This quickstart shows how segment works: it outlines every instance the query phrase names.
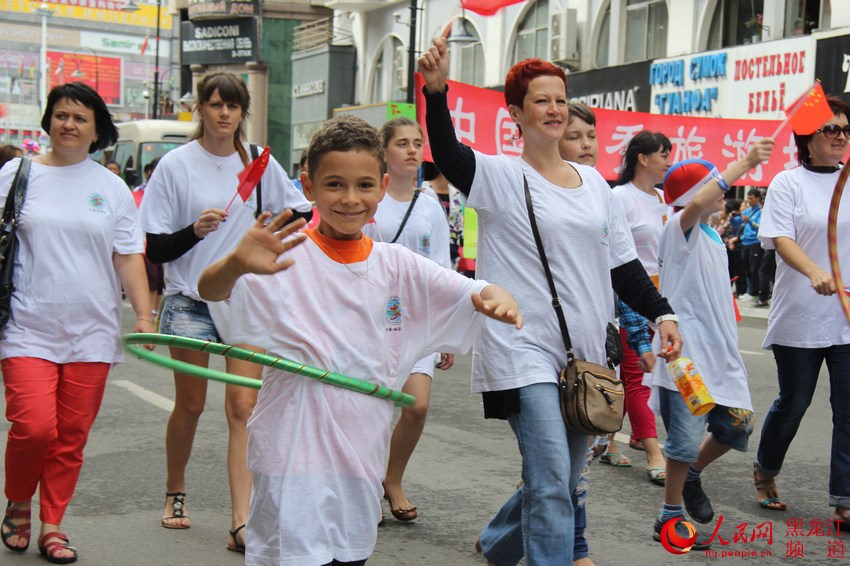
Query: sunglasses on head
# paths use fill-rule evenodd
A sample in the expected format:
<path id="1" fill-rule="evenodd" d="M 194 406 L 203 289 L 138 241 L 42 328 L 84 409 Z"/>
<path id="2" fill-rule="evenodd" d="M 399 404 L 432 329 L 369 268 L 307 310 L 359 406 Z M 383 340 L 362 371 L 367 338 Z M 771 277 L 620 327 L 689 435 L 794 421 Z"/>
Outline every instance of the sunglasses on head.
<path id="1" fill-rule="evenodd" d="M 816 133 L 821 133 L 828 139 L 834 139 L 838 138 L 840 133 L 843 133 L 846 138 L 850 139 L 850 125 L 842 127 L 834 124 L 831 124 L 817 130 Z"/>

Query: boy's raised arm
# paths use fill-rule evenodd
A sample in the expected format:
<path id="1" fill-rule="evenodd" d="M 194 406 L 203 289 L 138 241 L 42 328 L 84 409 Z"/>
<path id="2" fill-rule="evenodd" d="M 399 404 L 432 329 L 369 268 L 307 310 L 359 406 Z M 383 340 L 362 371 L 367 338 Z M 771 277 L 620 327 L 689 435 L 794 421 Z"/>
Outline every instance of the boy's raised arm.
<path id="1" fill-rule="evenodd" d="M 295 263 L 292 259 L 277 261 L 280 255 L 303 242 L 307 236 L 303 234 L 297 234 L 291 238 L 287 238 L 305 225 L 305 220 L 301 218 L 284 226 L 285 222 L 293 215 L 292 210 L 286 210 L 265 224 L 272 214 L 266 212 L 262 214 L 245 234 L 235 249 L 226 256 L 205 269 L 198 282 L 198 292 L 204 300 L 214 302 L 228 298 L 238 278 L 247 273 L 272 274 L 287 269 Z"/>
<path id="2" fill-rule="evenodd" d="M 480 294 L 473 294 L 471 298 L 475 309 L 489 317 L 504 322 L 514 324 L 518 330 L 523 326 L 523 322 L 519 307 L 511 293 L 499 286 L 490 284 L 483 288 Z"/>
<path id="3" fill-rule="evenodd" d="M 746 156 L 734 163 L 720 174 L 727 187 L 731 185 L 752 168 L 764 161 L 769 160 L 775 141 L 769 138 L 762 138 L 751 145 Z M 716 179 L 712 179 L 703 186 L 685 208 L 680 219 L 680 225 L 685 233 L 698 223 L 703 210 L 711 206 L 725 191 Z"/>

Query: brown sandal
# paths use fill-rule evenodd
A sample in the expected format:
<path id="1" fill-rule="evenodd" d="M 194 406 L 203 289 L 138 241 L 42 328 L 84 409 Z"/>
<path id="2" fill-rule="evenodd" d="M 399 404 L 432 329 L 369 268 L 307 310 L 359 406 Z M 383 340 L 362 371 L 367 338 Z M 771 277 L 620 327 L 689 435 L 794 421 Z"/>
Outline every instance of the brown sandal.
<path id="1" fill-rule="evenodd" d="M 757 499 L 760 506 L 766 509 L 780 511 L 786 510 L 787 506 L 785 500 L 778 496 L 778 492 L 774 477 L 759 477 L 758 464 L 754 462 L 753 467 L 753 476 L 755 488 L 759 491 L 764 491 L 770 494 L 776 494 L 776 497 L 769 497 L 762 499 Z"/>
<path id="2" fill-rule="evenodd" d="M 418 516 L 417 509 L 415 506 L 408 508 L 395 508 L 392 501 L 386 492 L 386 488 L 384 488 L 384 499 L 386 499 L 388 503 L 392 514 L 397 520 L 406 522 L 415 520 Z"/>
<path id="3" fill-rule="evenodd" d="M 43 534 L 38 541 L 39 552 L 45 557 L 48 562 L 56 564 L 69 564 L 77 561 L 78 557 L 77 549 L 71 545 L 68 538 L 65 534 L 56 531 Z M 73 556 L 61 556 L 57 553 L 62 550 L 68 550 L 72 552 Z M 51 539 L 58 539 L 47 543 Z"/>
<path id="4" fill-rule="evenodd" d="M 4 532 L 0 528 L 0 536 L 4 545 L 10 550 L 17 553 L 24 553 L 28 548 L 30 543 L 31 533 L 31 509 L 12 509 L 12 501 L 8 501 L 5 516 L 2 522 L 2 528 L 9 529 Z M 16 535 L 20 539 L 25 538 L 27 542 L 25 546 L 22 547 L 11 544 L 8 539 Z M 26 521 L 17 525 L 12 522 L 13 519 L 26 519 Z"/>

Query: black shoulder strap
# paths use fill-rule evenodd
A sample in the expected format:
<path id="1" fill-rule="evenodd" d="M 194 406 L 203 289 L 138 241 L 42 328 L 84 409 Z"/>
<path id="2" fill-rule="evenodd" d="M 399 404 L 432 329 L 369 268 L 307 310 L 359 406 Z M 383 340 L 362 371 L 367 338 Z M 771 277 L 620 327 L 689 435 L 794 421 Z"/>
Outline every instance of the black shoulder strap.
<path id="1" fill-rule="evenodd" d="M 390 243 L 394 243 L 397 241 L 401 234 L 412 211 L 422 189 L 415 189 L 411 202 L 402 220 L 397 232 L 395 236 Z"/>
<path id="2" fill-rule="evenodd" d="M 26 194 L 31 163 L 31 159 L 28 155 L 22 158 L 15 176 L 5 203 L 3 218 L 3 229 L 7 232 L 12 231 L 19 220 Z"/>
<path id="3" fill-rule="evenodd" d="M 256 190 L 256 205 L 255 218 L 259 217 L 262 212 L 262 195 L 261 191 L 262 185 L 262 180 L 260 180 L 257 185 Z M 252 160 L 256 160 L 259 156 L 259 150 L 257 144 L 250 144 L 250 148 Z"/>
<path id="4" fill-rule="evenodd" d="M 534 214 L 531 196 L 526 176 L 523 174 L 524 189 L 528 214 L 534 238 L 543 266 L 552 297 L 552 305 L 557 315 L 568 359 L 568 363 L 572 363 L 574 356 L 565 318 L 548 262 L 545 253 Z"/>

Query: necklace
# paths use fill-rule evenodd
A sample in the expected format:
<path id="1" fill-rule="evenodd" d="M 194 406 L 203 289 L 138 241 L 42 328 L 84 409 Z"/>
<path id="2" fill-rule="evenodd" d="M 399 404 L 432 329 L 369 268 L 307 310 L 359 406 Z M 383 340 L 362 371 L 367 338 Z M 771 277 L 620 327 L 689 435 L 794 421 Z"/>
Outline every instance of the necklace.
<path id="1" fill-rule="evenodd" d="M 374 287 L 376 285 L 369 280 L 369 259 L 367 255 L 365 262 L 366 268 L 365 275 L 354 270 L 346 263 L 345 263 L 340 255 L 336 250 L 328 239 L 316 230 L 316 233 L 337 258 L 338 262 L 342 264 L 349 272 L 362 279 Z"/>
<path id="2" fill-rule="evenodd" d="M 222 167 L 221 163 L 216 161 L 213 157 L 213 154 L 207 150 L 199 140 L 199 144 L 202 149 L 202 153 L 206 156 L 215 167 L 217 172 L 219 173 L 222 171 Z M 226 159 L 230 157 L 228 156 L 220 159 Z"/>

